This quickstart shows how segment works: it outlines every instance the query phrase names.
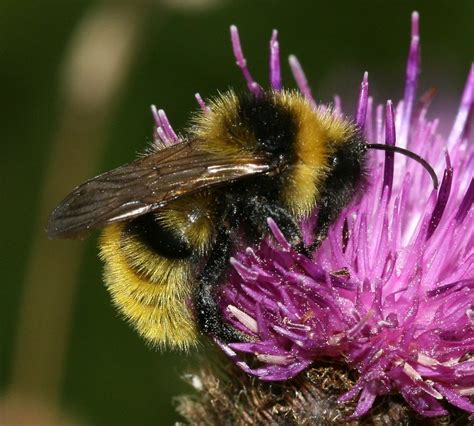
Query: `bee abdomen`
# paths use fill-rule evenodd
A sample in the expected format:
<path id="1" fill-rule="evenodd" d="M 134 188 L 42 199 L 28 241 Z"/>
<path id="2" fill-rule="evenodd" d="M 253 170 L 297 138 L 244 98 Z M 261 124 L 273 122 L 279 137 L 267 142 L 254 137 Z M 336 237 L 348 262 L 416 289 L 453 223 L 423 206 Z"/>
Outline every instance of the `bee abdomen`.
<path id="1" fill-rule="evenodd" d="M 105 263 L 104 274 L 105 283 L 112 297 L 114 303 L 120 311 L 145 339 L 155 345 L 164 346 L 180 349 L 186 349 L 196 344 L 198 335 L 194 322 L 192 311 L 189 306 L 189 300 L 191 295 L 190 280 L 191 269 L 189 261 L 185 259 L 169 258 L 156 253 L 140 239 L 131 237 L 126 224 L 113 224 L 104 229 L 100 244 L 100 254 Z"/>
<path id="2" fill-rule="evenodd" d="M 176 229 L 171 229 L 158 222 L 156 216 L 150 213 L 137 218 L 125 226 L 125 233 L 138 240 L 146 246 L 153 253 L 164 257 L 168 259 L 185 259 L 191 256 L 193 251 L 187 238 L 180 232 L 176 232 Z"/>

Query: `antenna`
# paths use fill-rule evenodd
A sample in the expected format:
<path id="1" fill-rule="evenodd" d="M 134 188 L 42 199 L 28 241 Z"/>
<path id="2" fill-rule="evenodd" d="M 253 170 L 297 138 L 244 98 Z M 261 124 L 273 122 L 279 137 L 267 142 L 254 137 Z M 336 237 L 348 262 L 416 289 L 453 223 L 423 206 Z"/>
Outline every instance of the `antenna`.
<path id="1" fill-rule="evenodd" d="M 392 145 L 371 143 L 366 145 L 370 149 L 375 149 L 382 150 L 390 152 L 394 152 L 402 154 L 416 161 L 422 165 L 426 169 L 430 175 L 433 182 L 434 188 L 437 189 L 439 185 L 437 175 L 432 167 L 425 159 L 411 151 L 397 146 Z"/>

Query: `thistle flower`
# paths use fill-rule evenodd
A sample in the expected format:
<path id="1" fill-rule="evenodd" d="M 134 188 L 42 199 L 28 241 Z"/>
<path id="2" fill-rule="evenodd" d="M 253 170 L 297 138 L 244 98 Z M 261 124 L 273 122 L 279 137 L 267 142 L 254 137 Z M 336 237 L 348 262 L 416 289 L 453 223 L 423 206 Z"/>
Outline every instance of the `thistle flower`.
<path id="1" fill-rule="evenodd" d="M 339 361 L 357 372 L 358 379 L 349 391 L 339 396 L 339 402 L 357 401 L 352 417 L 357 419 L 369 411 L 378 395 L 399 393 L 413 410 L 424 416 L 444 416 L 449 404 L 473 414 L 474 406 L 470 399 L 474 392 L 474 228 L 474 144 L 468 143 L 469 124 L 474 108 L 474 65 L 470 71 L 459 109 L 450 134 L 446 139 L 437 133 L 438 120 L 427 118 L 430 96 L 423 97 L 415 104 L 420 62 L 419 23 L 416 11 L 412 16 L 412 33 L 407 66 L 404 98 L 394 108 L 391 101 L 375 108 L 372 98 L 368 96 L 368 74 L 364 75 L 355 119 L 369 142 L 396 144 L 409 149 L 426 158 L 442 178 L 439 190 L 434 190 L 427 173 L 418 163 L 392 153 L 371 153 L 369 180 L 365 193 L 349 205 L 331 227 L 326 238 L 310 259 L 294 251 L 272 219 L 267 219 L 272 234 L 256 248 L 247 248 L 231 259 L 232 269 L 222 290 L 220 303 L 226 320 L 236 328 L 254 337 L 252 342 L 218 343 L 226 354 L 245 372 L 264 381 L 286 381 L 322 359 Z M 258 93 L 261 89 L 248 70 L 236 28 L 231 27 L 234 54 L 251 92 Z M 273 90 L 282 90 L 277 34 L 274 30 L 270 43 L 270 83 Z M 299 89 L 312 104 L 316 105 L 303 71 L 296 57 L 289 56 L 290 66 Z M 304 240 L 311 243 L 317 215 L 316 211 L 300 224 Z M 336 96 L 333 109 L 333 114 L 342 114 L 339 100 Z"/>

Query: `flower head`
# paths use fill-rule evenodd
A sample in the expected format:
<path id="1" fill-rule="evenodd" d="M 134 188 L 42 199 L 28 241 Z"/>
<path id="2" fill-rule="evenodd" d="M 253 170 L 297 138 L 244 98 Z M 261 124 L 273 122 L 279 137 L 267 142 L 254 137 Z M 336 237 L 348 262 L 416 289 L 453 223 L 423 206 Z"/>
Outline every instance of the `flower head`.
<path id="1" fill-rule="evenodd" d="M 340 402 L 359 398 L 353 417 L 360 417 L 370 409 L 377 395 L 399 392 L 415 411 L 428 417 L 446 414 L 444 401 L 474 414 L 474 405 L 469 399 L 474 393 L 474 282 L 474 144 L 468 143 L 469 123 L 474 107 L 474 65 L 470 71 L 459 110 L 450 134 L 445 138 L 436 133 L 438 122 L 427 117 L 430 95 L 415 102 L 420 63 L 418 16 L 416 12 L 412 15 L 412 36 L 408 59 L 404 98 L 394 107 L 389 100 L 385 108 L 376 106 L 368 93 L 368 74 L 364 75 L 355 119 L 369 142 L 397 145 L 409 149 L 427 159 L 442 179 L 439 189 L 433 189 L 429 175 L 417 162 L 393 153 L 371 152 L 368 184 L 364 194 L 353 201 L 332 225 L 326 238 L 310 258 L 296 252 L 286 240 L 275 221 L 268 219 L 271 235 L 255 248 L 247 248 L 231 259 L 232 269 L 222 290 L 221 304 L 226 320 L 236 328 L 254 337 L 252 342 L 219 343 L 223 350 L 247 373 L 267 381 L 279 381 L 291 378 L 321 358 L 338 360 L 358 372 L 358 380 L 351 390 L 340 397 Z M 273 90 L 282 90 L 278 39 L 274 30 L 270 42 L 270 83 Z M 231 34 L 234 53 L 251 92 L 258 94 L 262 89 L 252 78 L 243 55 L 236 27 L 231 27 Z M 316 107 L 308 82 L 296 57 L 289 56 L 290 66 L 300 91 Z M 303 238 L 309 244 L 313 237 L 318 210 L 301 223 Z M 332 112 L 341 115 L 340 101 L 336 96 Z M 167 120 L 156 115 L 165 130 Z M 162 130 L 162 139 L 174 137 Z M 207 107 L 198 96 L 202 109 Z"/>

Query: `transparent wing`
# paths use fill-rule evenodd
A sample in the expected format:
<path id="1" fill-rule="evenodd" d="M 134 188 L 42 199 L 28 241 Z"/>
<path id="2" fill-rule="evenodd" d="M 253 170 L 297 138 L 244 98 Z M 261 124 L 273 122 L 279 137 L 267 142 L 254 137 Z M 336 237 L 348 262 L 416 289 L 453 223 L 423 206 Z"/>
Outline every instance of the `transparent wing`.
<path id="1" fill-rule="evenodd" d="M 229 155 L 206 152 L 197 141 L 186 141 L 151 154 L 98 176 L 75 188 L 54 210 L 49 219 L 47 230 L 49 237 L 76 238 L 93 229 L 112 223 L 130 219 L 162 207 L 172 200 L 199 190 L 231 182 L 245 177 L 270 172 L 270 165 L 264 159 L 252 154 Z"/>

